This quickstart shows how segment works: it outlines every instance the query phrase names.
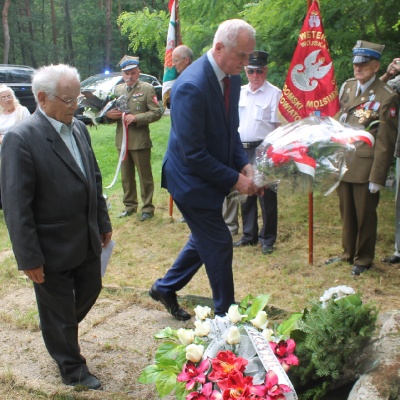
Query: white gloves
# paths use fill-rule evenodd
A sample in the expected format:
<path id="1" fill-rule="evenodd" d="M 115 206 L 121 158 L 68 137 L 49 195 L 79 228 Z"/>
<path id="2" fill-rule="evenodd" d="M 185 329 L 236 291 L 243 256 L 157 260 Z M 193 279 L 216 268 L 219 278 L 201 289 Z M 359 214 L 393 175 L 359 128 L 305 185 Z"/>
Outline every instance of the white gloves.
<path id="1" fill-rule="evenodd" d="M 375 193 L 379 192 L 379 190 L 384 186 L 371 182 L 369 184 L 369 189 L 370 193 L 374 194 Z"/>

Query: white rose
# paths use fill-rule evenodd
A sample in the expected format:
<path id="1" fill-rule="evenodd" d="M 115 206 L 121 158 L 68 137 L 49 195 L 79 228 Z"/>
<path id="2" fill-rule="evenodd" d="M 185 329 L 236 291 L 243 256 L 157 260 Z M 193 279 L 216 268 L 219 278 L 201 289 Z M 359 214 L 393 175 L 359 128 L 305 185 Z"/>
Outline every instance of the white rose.
<path id="1" fill-rule="evenodd" d="M 186 359 L 195 363 L 200 361 L 203 355 L 204 351 L 204 346 L 202 345 L 191 344 L 186 347 Z"/>
<path id="2" fill-rule="evenodd" d="M 211 325 L 209 321 L 202 321 L 198 320 L 194 322 L 195 326 L 195 328 L 194 332 L 196 336 L 201 337 L 207 336 L 210 333 L 211 329 Z"/>
<path id="3" fill-rule="evenodd" d="M 252 324 L 259 329 L 265 329 L 268 324 L 267 313 L 264 311 L 259 311 L 254 319 L 251 320 Z"/>
<path id="4" fill-rule="evenodd" d="M 226 342 L 231 345 L 234 345 L 240 343 L 240 334 L 239 329 L 235 326 L 231 326 L 229 329 L 226 339 Z"/>
<path id="5" fill-rule="evenodd" d="M 194 331 L 191 329 L 186 329 L 180 328 L 177 332 L 178 337 L 182 344 L 186 346 L 194 342 Z"/>
<path id="6" fill-rule="evenodd" d="M 270 342 L 273 341 L 273 335 L 274 331 L 270 329 L 265 329 L 262 331 L 262 335 L 266 341 Z"/>
<path id="7" fill-rule="evenodd" d="M 207 306 L 203 307 L 202 307 L 198 305 L 194 310 L 196 315 L 196 319 L 199 320 L 203 320 L 207 318 L 207 316 L 209 316 L 211 312 L 211 308 Z"/>
<path id="8" fill-rule="evenodd" d="M 232 323 L 236 323 L 240 321 L 241 321 L 242 318 L 247 317 L 247 315 L 241 315 L 238 309 L 240 307 L 237 305 L 232 305 L 229 307 L 228 314 L 227 312 L 228 317 Z"/>

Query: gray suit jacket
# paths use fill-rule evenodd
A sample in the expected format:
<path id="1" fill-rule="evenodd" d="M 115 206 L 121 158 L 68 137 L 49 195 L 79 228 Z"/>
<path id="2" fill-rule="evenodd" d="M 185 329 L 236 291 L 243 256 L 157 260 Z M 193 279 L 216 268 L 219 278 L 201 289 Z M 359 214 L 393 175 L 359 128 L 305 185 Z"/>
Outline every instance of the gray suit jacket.
<path id="1" fill-rule="evenodd" d="M 4 214 L 19 270 L 32 269 L 44 264 L 45 270 L 62 271 L 78 266 L 85 258 L 89 247 L 100 257 L 101 251 L 100 233 L 106 233 L 112 230 L 106 204 L 102 194 L 102 178 L 91 145 L 89 133 L 82 122 L 75 120 L 73 133 L 81 154 L 86 176 L 82 172 L 62 139 L 47 119 L 40 111 L 36 111 L 33 115 L 15 125 L 4 138 L 2 149 L 1 187 Z"/>

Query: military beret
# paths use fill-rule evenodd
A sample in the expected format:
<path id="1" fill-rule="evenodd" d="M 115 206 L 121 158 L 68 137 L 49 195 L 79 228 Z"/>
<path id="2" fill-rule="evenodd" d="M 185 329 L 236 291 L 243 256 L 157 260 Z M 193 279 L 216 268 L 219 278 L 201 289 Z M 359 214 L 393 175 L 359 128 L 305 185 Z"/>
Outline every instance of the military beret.
<path id="1" fill-rule="evenodd" d="M 249 57 L 249 63 L 248 68 L 257 68 L 267 66 L 269 54 L 267 52 L 263 51 L 254 51 Z"/>
<path id="2" fill-rule="evenodd" d="M 376 60 L 380 60 L 383 50 L 385 46 L 383 45 L 373 43 L 361 40 L 358 40 L 355 46 L 352 51 L 353 55 L 353 63 L 362 63 L 367 62 L 374 59 Z"/>

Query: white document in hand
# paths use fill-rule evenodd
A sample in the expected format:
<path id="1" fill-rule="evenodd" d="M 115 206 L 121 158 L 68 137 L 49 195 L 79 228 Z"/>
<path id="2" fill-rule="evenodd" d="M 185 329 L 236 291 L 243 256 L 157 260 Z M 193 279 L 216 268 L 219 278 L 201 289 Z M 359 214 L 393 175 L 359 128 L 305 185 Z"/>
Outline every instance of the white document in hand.
<path id="1" fill-rule="evenodd" d="M 115 245 L 115 241 L 111 240 L 110 241 L 106 246 L 102 248 L 101 261 L 101 273 L 102 277 L 104 277 L 113 249 Z"/>

